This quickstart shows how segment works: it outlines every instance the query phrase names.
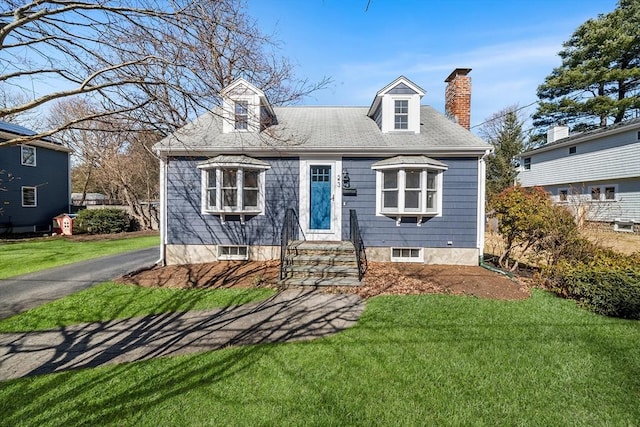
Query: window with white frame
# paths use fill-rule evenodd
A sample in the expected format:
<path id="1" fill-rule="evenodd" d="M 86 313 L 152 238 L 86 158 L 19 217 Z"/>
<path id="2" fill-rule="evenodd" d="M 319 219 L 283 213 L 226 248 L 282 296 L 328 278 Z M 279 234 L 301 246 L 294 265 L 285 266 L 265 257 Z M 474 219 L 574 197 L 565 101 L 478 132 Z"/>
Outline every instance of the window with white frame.
<path id="1" fill-rule="evenodd" d="M 568 202 L 569 190 L 566 188 L 560 188 L 562 189 L 558 189 L 558 201 L 561 202 Z"/>
<path id="2" fill-rule="evenodd" d="M 222 214 L 260 214 L 264 212 L 265 171 L 271 167 L 265 162 L 244 156 L 219 156 L 209 161 L 203 162 L 198 165 L 202 172 L 202 209 L 203 213 Z"/>
<path id="3" fill-rule="evenodd" d="M 218 248 L 218 260 L 248 260 L 248 246 L 226 245 L 219 245 Z"/>
<path id="4" fill-rule="evenodd" d="M 391 250 L 391 262 L 423 262 L 423 253 L 421 248 L 412 248 L 396 247 L 392 247 Z"/>
<path id="5" fill-rule="evenodd" d="M 376 207 L 376 214 L 394 217 L 411 216 L 420 218 L 424 216 L 437 216 L 442 214 L 442 172 L 447 169 L 446 165 L 438 161 L 421 156 L 398 156 L 400 157 L 385 160 L 375 163 L 372 167 L 376 172 Z"/>
<path id="6" fill-rule="evenodd" d="M 616 199 L 616 190 L 615 186 L 605 186 L 604 189 L 604 199 L 607 201 L 615 201 Z"/>
<path id="7" fill-rule="evenodd" d="M 22 187 L 22 207 L 37 207 L 37 187 Z"/>
<path id="8" fill-rule="evenodd" d="M 36 148 L 31 146 L 25 145 L 21 145 L 21 164 L 27 166 L 31 166 L 36 167 Z"/>
<path id="9" fill-rule="evenodd" d="M 531 158 L 529 157 L 527 157 L 523 159 L 523 169 L 526 170 L 530 170 L 531 168 Z"/>
<path id="10" fill-rule="evenodd" d="M 235 101 L 235 130 L 244 130 L 248 129 L 248 101 Z"/>
<path id="11" fill-rule="evenodd" d="M 408 129 L 408 106 L 409 100 L 394 100 L 394 129 L 399 130 L 404 130 Z"/>
<path id="12" fill-rule="evenodd" d="M 617 200 L 617 185 L 607 184 L 606 185 L 590 186 L 589 190 L 590 192 L 591 200 L 594 201 L 613 202 Z"/>

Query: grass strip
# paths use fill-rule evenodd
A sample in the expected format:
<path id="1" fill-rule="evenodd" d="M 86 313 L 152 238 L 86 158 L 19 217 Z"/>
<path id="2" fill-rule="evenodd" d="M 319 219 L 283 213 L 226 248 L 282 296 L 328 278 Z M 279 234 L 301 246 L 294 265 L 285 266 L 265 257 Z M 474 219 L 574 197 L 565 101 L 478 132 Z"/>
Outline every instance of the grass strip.
<path id="1" fill-rule="evenodd" d="M 159 236 L 142 236 L 136 237 L 110 240 L 80 241 L 69 240 L 61 237 L 55 237 L 25 241 L 3 242 L 0 246 L 0 279 L 16 276 L 81 261 L 103 256 L 116 254 L 134 250 L 159 246 Z"/>
<path id="2" fill-rule="evenodd" d="M 54 301 L 0 321 L 0 332 L 24 332 L 48 329 L 82 323 L 96 322 L 170 312 L 175 312 L 233 306 L 265 299 L 274 294 L 274 290 L 262 288 L 258 289 L 243 289 L 237 288 L 213 290 L 207 289 L 194 289 L 182 290 L 178 289 L 148 288 L 131 285 L 125 285 L 106 282 L 89 288 L 61 299 Z"/>

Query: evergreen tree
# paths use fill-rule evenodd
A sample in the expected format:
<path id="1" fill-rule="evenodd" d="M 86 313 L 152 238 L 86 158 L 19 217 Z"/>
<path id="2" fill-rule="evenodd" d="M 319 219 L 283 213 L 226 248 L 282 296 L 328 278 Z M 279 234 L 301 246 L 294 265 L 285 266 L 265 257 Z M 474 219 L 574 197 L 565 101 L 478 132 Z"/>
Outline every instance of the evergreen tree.
<path id="1" fill-rule="evenodd" d="M 484 124 L 480 132 L 487 141 L 494 146 L 494 153 L 487 158 L 487 170 L 486 185 L 489 198 L 499 193 L 504 189 L 514 185 L 517 177 L 517 169 L 516 156 L 525 150 L 523 127 L 523 122 L 517 114 L 518 107 L 514 105 L 492 115 Z"/>
<path id="2" fill-rule="evenodd" d="M 538 86 L 539 107 L 534 117 L 534 124 L 544 132 L 548 126 L 562 123 L 581 130 L 604 126 L 637 116 L 640 111 L 640 0 L 620 0 L 615 10 L 610 13 L 601 15 L 582 24 L 563 45 L 563 50 L 558 53 L 562 60 L 562 65 L 554 69 L 542 85 Z"/>

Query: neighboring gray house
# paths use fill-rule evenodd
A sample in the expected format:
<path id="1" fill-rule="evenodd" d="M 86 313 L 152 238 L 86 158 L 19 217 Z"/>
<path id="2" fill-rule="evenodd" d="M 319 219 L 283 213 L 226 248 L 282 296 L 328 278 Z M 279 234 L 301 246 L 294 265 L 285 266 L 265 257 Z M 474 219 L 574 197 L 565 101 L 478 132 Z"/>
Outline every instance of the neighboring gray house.
<path id="1" fill-rule="evenodd" d="M 14 146 L 0 147 L 0 233 L 44 232 L 51 231 L 53 217 L 64 212 L 69 212 L 70 196 L 70 149 L 45 139 Z M 34 135 L 33 131 L 18 125 L 0 121 L 0 141 L 4 141 L 20 136 Z"/>
<path id="2" fill-rule="evenodd" d="M 640 118 L 588 132 L 569 136 L 568 127 L 558 126 L 549 130 L 546 145 L 521 154 L 519 181 L 523 187 L 542 186 L 551 194 L 554 201 L 568 206 L 582 220 L 611 223 L 617 231 L 633 231 L 640 226 Z"/>
<path id="3" fill-rule="evenodd" d="M 276 259 L 280 256 L 281 234 L 286 211 L 291 208 L 297 215 L 304 239 L 308 241 L 341 241 L 349 239 L 351 211 L 355 212 L 369 260 L 477 265 L 484 248 L 485 157 L 492 147 L 430 106 L 419 105 L 425 91 L 405 77 L 399 77 L 375 94 L 370 107 L 273 107 L 262 91 L 243 79 L 237 80 L 223 91 L 223 104 L 158 143 L 155 147 L 161 158 L 161 230 L 162 256 L 167 264 L 206 262 L 228 258 Z M 461 123 L 468 123 L 470 104 L 470 69 L 456 69 L 448 78 L 447 114 Z"/>

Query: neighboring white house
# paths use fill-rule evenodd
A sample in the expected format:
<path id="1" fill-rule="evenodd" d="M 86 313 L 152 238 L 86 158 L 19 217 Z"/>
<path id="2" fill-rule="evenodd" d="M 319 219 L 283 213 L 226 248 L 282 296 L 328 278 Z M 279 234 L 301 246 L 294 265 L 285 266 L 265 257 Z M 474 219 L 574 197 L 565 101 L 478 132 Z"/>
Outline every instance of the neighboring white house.
<path id="1" fill-rule="evenodd" d="M 570 136 L 567 126 L 558 126 L 550 129 L 547 134 L 547 144 L 541 147 L 521 154 L 519 181 L 523 187 L 542 186 L 549 192 L 555 202 L 566 204 L 583 220 L 611 223 L 617 231 L 640 231 L 640 118 L 607 127 Z"/>

